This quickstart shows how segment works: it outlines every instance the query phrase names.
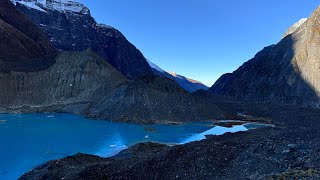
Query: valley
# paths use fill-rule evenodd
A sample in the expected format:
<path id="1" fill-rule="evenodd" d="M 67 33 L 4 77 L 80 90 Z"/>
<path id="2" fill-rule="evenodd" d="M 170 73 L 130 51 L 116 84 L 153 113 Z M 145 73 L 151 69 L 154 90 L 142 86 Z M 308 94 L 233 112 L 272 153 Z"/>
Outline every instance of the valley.
<path id="1" fill-rule="evenodd" d="M 74 0 L 0 0 L 0 143 L 0 179 L 24 179 L 28 180 L 47 179 L 215 179 L 320 179 L 320 145 L 319 132 L 320 76 L 319 71 L 320 43 L 320 7 L 316 8 L 309 18 L 303 18 L 288 29 L 278 43 L 266 47 L 233 72 L 224 74 L 209 88 L 199 81 L 171 72 L 166 71 L 150 61 L 117 29 L 96 21 L 87 6 Z"/>

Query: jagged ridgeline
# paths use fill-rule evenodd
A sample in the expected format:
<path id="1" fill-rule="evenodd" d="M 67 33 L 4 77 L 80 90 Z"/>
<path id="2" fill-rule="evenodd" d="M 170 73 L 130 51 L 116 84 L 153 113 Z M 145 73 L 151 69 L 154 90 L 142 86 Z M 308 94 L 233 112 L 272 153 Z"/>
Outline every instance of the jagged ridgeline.
<path id="1" fill-rule="evenodd" d="M 320 54 L 320 8 L 317 8 L 308 19 L 303 19 L 290 28 L 283 39 L 277 44 L 265 48 L 252 59 L 245 63 L 238 69 L 232 73 L 223 75 L 210 89 L 210 92 L 223 95 L 234 96 L 240 99 L 244 99 L 254 101 L 272 102 L 308 106 L 320 108 Z"/>
<path id="2" fill-rule="evenodd" d="M 141 57 L 140 62 L 145 61 L 140 52 L 123 37 L 119 31 L 107 26 L 96 25 L 90 14 L 89 10 L 81 4 L 71 1 L 28 1 L 14 2 L 16 6 L 5 0 L 1 0 L 0 14 L 1 34 L 4 38 L 0 39 L 1 58 L 1 68 L 5 68 L 0 73 L 0 112 L 4 113 L 19 112 L 63 112 L 80 114 L 89 117 L 100 118 L 117 121 L 145 123 L 215 119 L 221 116 L 223 112 L 213 104 L 209 103 L 190 94 L 180 87 L 176 82 L 169 79 L 150 75 L 141 76 L 149 70 L 143 71 L 144 64 L 135 64 L 130 57 Z M 91 40 L 86 35 L 90 36 L 88 29 L 76 30 L 75 26 L 80 26 L 80 23 L 92 23 L 90 29 L 95 29 L 97 34 L 101 33 L 98 39 L 111 44 L 101 44 L 109 48 L 104 49 L 109 61 L 104 56 L 100 56 L 99 52 L 95 51 Z M 39 26 L 42 30 L 16 9 L 16 7 L 23 12 L 28 12 L 32 20 L 33 16 L 43 20 Z M 111 64 L 110 57 L 115 57 L 121 67 Z M 73 43 L 67 51 L 63 51 L 63 46 L 69 44 L 64 42 Z M 80 47 L 83 42 L 88 44 L 89 48 L 82 51 L 74 51 L 86 48 L 87 46 Z M 128 67 L 130 71 L 123 70 L 121 65 Z M 71 40 L 73 36 L 70 32 L 75 33 L 76 40 Z M 139 75 L 139 77 L 132 79 L 127 77 Z M 61 50 L 57 51 L 51 43 Z M 62 39 L 57 39 L 60 35 Z"/>
<path id="3" fill-rule="evenodd" d="M 111 65 L 128 77 L 132 78 L 143 75 L 149 75 L 153 74 L 151 69 L 141 52 L 124 37 L 121 32 L 109 26 L 98 24 L 91 15 L 89 9 L 81 3 L 70 0 L 10 0 L 15 4 L 16 8 L 32 20 L 32 22 L 45 32 L 48 34 L 49 39 L 56 48 L 65 51 L 82 51 L 89 48 L 107 60 Z"/>

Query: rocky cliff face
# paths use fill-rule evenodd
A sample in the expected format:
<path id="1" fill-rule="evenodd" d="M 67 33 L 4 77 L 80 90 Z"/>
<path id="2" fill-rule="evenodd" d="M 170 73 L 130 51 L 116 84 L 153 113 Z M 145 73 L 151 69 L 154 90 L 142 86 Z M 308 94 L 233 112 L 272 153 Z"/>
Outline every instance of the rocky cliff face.
<path id="1" fill-rule="evenodd" d="M 136 77 L 142 75 L 152 74 L 152 71 L 141 52 L 133 45 L 117 30 L 109 26 L 98 24 L 96 22 L 90 14 L 89 9 L 82 4 L 74 1 L 42 0 L 10 0 L 15 4 L 17 9 L 27 16 L 40 28 L 47 33 L 49 38 L 53 45 L 59 49 L 66 51 L 82 51 L 89 48 L 107 60 L 114 67 L 125 75 L 130 78 Z"/>
<path id="2" fill-rule="evenodd" d="M 10 2 L 6 0 L 1 0 L 0 3 L 0 65 L 0 71 L 34 71 L 45 68 L 49 66 L 54 63 L 53 58 L 56 54 L 56 50 L 51 44 L 48 40 L 45 34 L 41 31 L 29 20 L 22 14 L 18 12 Z"/>
<path id="3" fill-rule="evenodd" d="M 2 89 L 0 93 L 0 104 L 4 112 L 7 111 L 38 112 L 47 111 L 62 111 L 76 113 L 81 113 L 81 109 L 86 107 L 95 102 L 102 96 L 111 92 L 116 88 L 118 83 L 126 81 L 126 78 L 103 59 L 90 50 L 87 50 L 83 52 L 67 52 L 59 54 L 55 60 L 57 62 L 48 68 L 48 69 L 35 72 L 18 72 L 0 73 L 0 86 Z"/>
<path id="4" fill-rule="evenodd" d="M 320 78 L 319 70 L 320 66 L 320 24 L 318 20 L 320 17 L 320 8 L 317 8 L 309 18 L 299 27 L 295 31 L 284 38 L 278 44 L 265 48 L 252 59 L 245 63 L 238 69 L 232 73 L 223 75 L 210 89 L 209 91 L 217 94 L 234 96 L 243 99 L 262 101 L 269 101 L 273 102 L 295 104 L 314 107 L 320 107 Z"/>

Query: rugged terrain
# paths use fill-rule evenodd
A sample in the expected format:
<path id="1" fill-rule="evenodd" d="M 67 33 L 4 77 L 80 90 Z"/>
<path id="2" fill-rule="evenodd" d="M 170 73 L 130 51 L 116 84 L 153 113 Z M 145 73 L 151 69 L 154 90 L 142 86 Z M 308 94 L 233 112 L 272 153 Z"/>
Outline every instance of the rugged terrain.
<path id="1" fill-rule="evenodd" d="M 279 43 L 265 48 L 252 59 L 245 63 L 238 69 L 232 73 L 224 75 L 208 90 L 213 93 L 222 95 L 233 96 L 237 98 L 260 102 L 272 102 L 286 104 L 293 104 L 319 108 L 320 103 L 319 98 L 320 84 L 319 73 L 320 61 L 319 57 L 320 47 L 320 34 L 319 32 L 320 24 L 318 20 L 320 17 L 320 8 L 317 8 L 307 20 L 296 24 L 285 34 L 289 34 L 282 39 Z"/>

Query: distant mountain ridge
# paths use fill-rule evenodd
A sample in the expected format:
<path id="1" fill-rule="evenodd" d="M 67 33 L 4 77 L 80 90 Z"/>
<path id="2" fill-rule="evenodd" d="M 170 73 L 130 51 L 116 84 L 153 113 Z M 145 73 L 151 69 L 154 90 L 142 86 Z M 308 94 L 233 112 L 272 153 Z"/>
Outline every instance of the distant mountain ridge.
<path id="1" fill-rule="evenodd" d="M 203 84 L 199 81 L 191 79 L 175 73 L 176 72 L 167 72 L 149 60 L 147 60 L 150 66 L 152 67 L 154 74 L 168 78 L 175 81 L 183 88 L 187 91 L 191 93 L 200 90 L 207 90 L 208 88 L 207 86 Z"/>
<path id="2" fill-rule="evenodd" d="M 197 83 L 202 84 L 202 82 L 189 78 L 183 76 L 178 74 L 175 72 L 167 72 L 173 76 L 181 79 L 184 78 L 193 83 Z"/>
<path id="3" fill-rule="evenodd" d="M 288 30 L 287 35 L 278 44 L 267 47 L 262 50 L 252 59 L 245 63 L 238 69 L 232 73 L 224 74 L 208 91 L 217 94 L 231 96 L 251 101 L 280 103 L 305 106 L 310 107 L 320 108 L 320 47 L 320 7 L 318 7 L 307 20 L 303 20 L 297 23 Z"/>

